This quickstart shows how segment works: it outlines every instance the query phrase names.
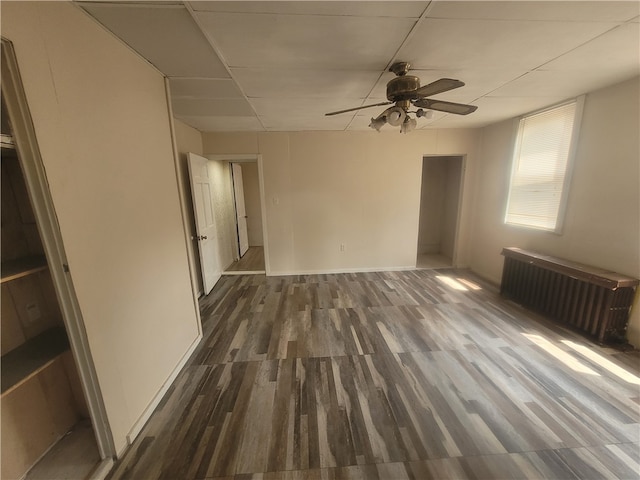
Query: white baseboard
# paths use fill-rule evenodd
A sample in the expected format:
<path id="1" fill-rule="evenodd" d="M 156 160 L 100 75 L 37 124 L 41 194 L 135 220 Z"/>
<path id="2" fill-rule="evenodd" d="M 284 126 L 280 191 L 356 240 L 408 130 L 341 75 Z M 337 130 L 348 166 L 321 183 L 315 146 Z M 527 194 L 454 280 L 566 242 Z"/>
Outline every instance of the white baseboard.
<path id="1" fill-rule="evenodd" d="M 256 270 L 254 271 L 228 271 L 222 272 L 222 276 L 231 276 L 248 275 L 252 275 L 265 274 L 265 270 Z"/>
<path id="2" fill-rule="evenodd" d="M 303 275 L 333 274 L 350 273 L 366 273 L 375 272 L 398 271 L 407 271 L 416 269 L 415 264 L 410 266 L 384 267 L 351 268 L 341 269 L 304 270 L 296 271 L 270 271 L 266 276 L 280 276 Z"/>
<path id="3" fill-rule="evenodd" d="M 189 347 L 176 366 L 142 414 L 134 424 L 126 437 L 127 439 L 128 445 L 131 445 L 138 435 L 172 384 L 181 370 L 187 362 L 199 344 L 203 337 L 201 333 L 200 333 Z"/>
<path id="4" fill-rule="evenodd" d="M 91 473 L 87 480 L 104 480 L 110 472 L 115 463 L 112 458 L 108 458 L 102 460 L 98 465 Z"/>

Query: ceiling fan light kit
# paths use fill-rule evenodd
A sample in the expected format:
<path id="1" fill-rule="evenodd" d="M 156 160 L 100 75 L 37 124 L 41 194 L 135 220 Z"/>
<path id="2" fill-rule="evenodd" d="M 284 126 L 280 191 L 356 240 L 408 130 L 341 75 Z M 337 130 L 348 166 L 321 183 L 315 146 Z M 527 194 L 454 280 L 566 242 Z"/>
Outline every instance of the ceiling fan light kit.
<path id="1" fill-rule="evenodd" d="M 393 106 L 385 111 L 386 115 L 386 120 L 390 125 L 395 126 L 400 126 L 404 121 L 407 116 L 407 114 L 402 108 L 397 106 Z"/>
<path id="2" fill-rule="evenodd" d="M 377 118 L 371 118 L 371 122 L 368 126 L 378 131 L 379 132 L 381 128 L 385 125 L 387 119 L 379 117 Z"/>
<path id="3" fill-rule="evenodd" d="M 407 116 L 401 126 L 400 132 L 403 133 L 408 133 L 412 131 L 417 127 L 417 123 L 416 119 Z"/>
<path id="4" fill-rule="evenodd" d="M 370 127 L 378 131 L 387 123 L 393 126 L 400 126 L 400 133 L 407 133 L 416 128 L 417 122 L 415 118 L 410 118 L 409 113 L 414 113 L 418 118 L 423 117 L 429 119 L 433 117 L 433 110 L 460 115 L 466 115 L 476 111 L 476 106 L 425 98 L 464 86 L 464 82 L 455 79 L 443 78 L 421 87 L 419 77 L 407 74 L 411 65 L 407 62 L 396 62 L 388 69 L 397 76 L 388 82 L 386 92 L 388 101 L 384 102 L 327 113 L 328 116 L 344 113 L 377 106 L 396 104 L 384 111 L 377 117 L 371 119 Z M 408 111 L 412 106 L 419 107 L 415 112 Z"/>

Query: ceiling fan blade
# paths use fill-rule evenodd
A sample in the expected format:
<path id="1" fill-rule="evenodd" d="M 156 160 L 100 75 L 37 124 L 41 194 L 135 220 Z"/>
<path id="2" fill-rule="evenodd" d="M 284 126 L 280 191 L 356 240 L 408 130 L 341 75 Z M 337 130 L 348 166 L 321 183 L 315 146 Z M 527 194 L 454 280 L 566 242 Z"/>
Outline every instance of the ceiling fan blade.
<path id="1" fill-rule="evenodd" d="M 334 115 L 348 112 L 367 108 L 378 106 L 388 105 L 394 102 L 392 102 L 386 101 L 388 102 L 383 102 L 375 104 L 358 107 L 327 113 L 326 112 L 325 116 L 330 116 Z"/>
<path id="2" fill-rule="evenodd" d="M 419 88 L 416 91 L 417 96 L 422 97 L 426 97 L 434 95 L 464 86 L 466 84 L 461 81 L 456 79 L 442 78 Z"/>
<path id="3" fill-rule="evenodd" d="M 443 101 L 431 99 L 419 99 L 413 102 L 414 105 L 420 108 L 425 108 L 460 115 L 466 115 L 472 113 L 477 110 L 478 106 Z"/>

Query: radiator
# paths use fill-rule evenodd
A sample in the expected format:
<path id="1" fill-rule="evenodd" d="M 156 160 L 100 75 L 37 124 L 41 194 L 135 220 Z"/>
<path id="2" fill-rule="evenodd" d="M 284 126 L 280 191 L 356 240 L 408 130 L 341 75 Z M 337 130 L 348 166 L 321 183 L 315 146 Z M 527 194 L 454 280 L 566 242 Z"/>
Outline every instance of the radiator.
<path id="1" fill-rule="evenodd" d="M 552 319 L 561 324 L 577 329 L 601 343 L 625 342 L 630 310 L 639 280 L 612 272 L 517 248 L 504 248 L 502 254 L 505 258 L 501 286 L 502 295 Z"/>

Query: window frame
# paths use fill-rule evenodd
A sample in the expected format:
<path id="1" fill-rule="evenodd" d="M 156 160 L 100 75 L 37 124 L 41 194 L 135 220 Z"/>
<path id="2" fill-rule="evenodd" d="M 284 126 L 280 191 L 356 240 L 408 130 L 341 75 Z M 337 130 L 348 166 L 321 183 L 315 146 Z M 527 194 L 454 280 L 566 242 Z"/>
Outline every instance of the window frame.
<path id="1" fill-rule="evenodd" d="M 570 187 L 581 128 L 585 98 L 585 94 L 547 107 L 536 110 L 520 116 L 515 119 L 512 137 L 511 153 L 510 158 L 511 170 L 507 187 L 507 194 L 503 222 L 507 226 L 562 235 L 564 227 Z M 520 124 L 524 119 L 562 107 L 575 103 L 574 120 L 569 146 L 560 199 L 555 228 L 547 228 L 539 226 L 512 222 L 508 220 L 513 182 L 516 174 L 518 160 L 516 156 L 520 141 Z"/>

